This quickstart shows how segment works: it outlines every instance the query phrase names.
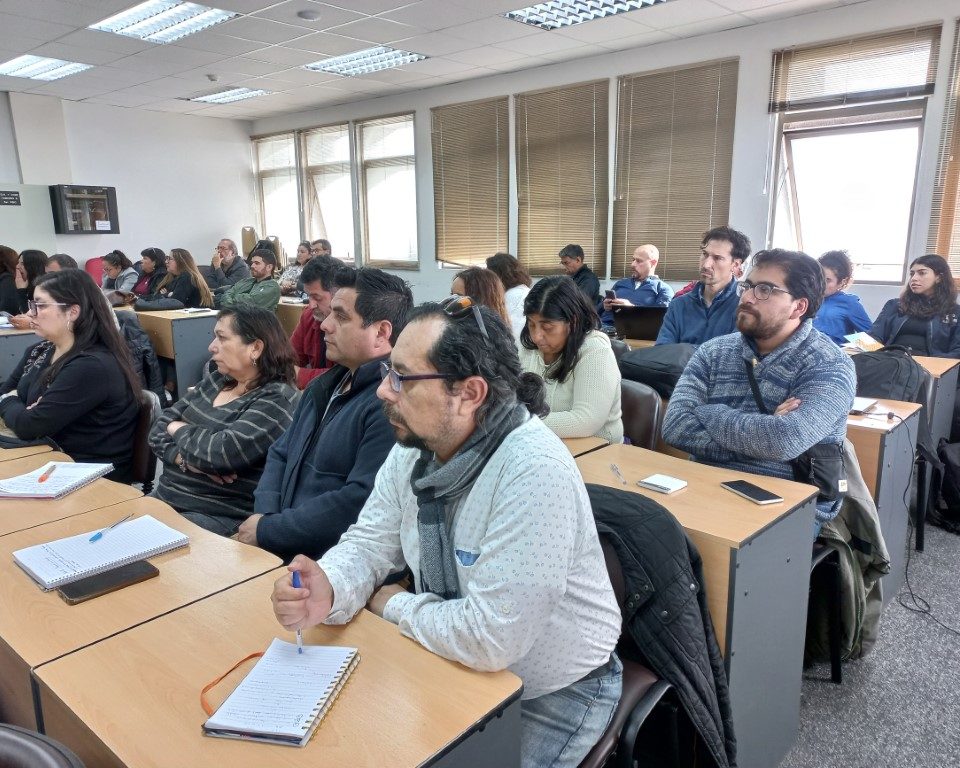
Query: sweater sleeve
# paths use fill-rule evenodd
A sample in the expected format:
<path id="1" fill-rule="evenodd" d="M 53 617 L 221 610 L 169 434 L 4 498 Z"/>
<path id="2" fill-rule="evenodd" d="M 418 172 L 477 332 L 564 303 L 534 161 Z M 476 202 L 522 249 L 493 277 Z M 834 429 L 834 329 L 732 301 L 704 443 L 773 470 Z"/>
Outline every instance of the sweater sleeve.
<path id="1" fill-rule="evenodd" d="M 890 343 L 891 337 L 892 324 L 897 314 L 898 300 L 892 299 L 887 302 L 882 309 L 876 320 L 869 329 L 869 335 L 878 341 L 884 344 Z"/>
<path id="2" fill-rule="evenodd" d="M 678 343 L 679 337 L 678 318 L 680 314 L 680 302 L 671 301 L 655 342 L 656 345 Z"/>
<path id="3" fill-rule="evenodd" d="M 13 275 L 8 272 L 0 276 L 0 310 L 7 312 L 12 315 L 16 315 L 20 313 L 20 297 L 18 293 Z"/>
<path id="4" fill-rule="evenodd" d="M 115 290 L 125 292 L 132 292 L 139 278 L 138 274 L 132 267 L 128 271 L 124 271 L 120 276 L 115 286 Z"/>
<path id="5" fill-rule="evenodd" d="M 621 380 L 619 369 L 611 348 L 600 341 L 588 337 L 581 349 L 581 354 L 572 372 L 573 404 L 570 410 L 550 412 L 542 421 L 559 437 L 588 437 L 598 433 L 610 417 L 611 407 L 619 391 Z"/>
<path id="6" fill-rule="evenodd" d="M 848 304 L 849 304 L 848 321 L 853 330 L 850 332 L 862 332 L 871 330 L 873 324 L 869 317 L 858 296 L 853 295 L 849 295 Z"/>
<path id="7" fill-rule="evenodd" d="M 674 290 L 665 282 L 660 280 L 658 289 L 657 306 L 668 307 L 674 296 Z"/>
<path id="8" fill-rule="evenodd" d="M 308 306 L 304 310 L 290 339 L 295 355 L 295 364 L 300 367 L 308 365 L 309 359 L 306 353 L 305 346 L 306 319 L 311 311 Z M 298 375 L 298 385 L 303 388 Z M 312 313 L 310 316 L 312 321 Z"/>
<path id="9" fill-rule="evenodd" d="M 708 343 L 697 349 L 688 363 L 679 379 L 669 400 L 661 430 L 664 441 L 668 444 L 693 455 L 702 455 L 708 452 L 717 450 L 718 445 L 704 428 L 696 413 L 697 407 L 707 401 L 711 367 L 711 351 L 715 345 Z"/>
<path id="10" fill-rule="evenodd" d="M 207 380 L 205 379 L 199 386 L 187 392 L 169 407 L 164 409 L 151 429 L 148 440 L 151 449 L 158 458 L 167 465 L 173 465 L 179 450 L 177 444 L 167 432 L 167 428 L 171 422 L 181 420 L 186 409 L 203 398 L 203 390 Z"/>

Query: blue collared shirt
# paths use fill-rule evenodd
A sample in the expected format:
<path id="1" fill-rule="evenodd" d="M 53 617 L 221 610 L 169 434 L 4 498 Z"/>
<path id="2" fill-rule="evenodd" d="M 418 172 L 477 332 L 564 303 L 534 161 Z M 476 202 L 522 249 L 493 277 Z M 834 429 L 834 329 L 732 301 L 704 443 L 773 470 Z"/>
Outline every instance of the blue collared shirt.
<path id="1" fill-rule="evenodd" d="M 673 289 L 654 275 L 650 275 L 640 282 L 630 277 L 619 280 L 613 285 L 612 289 L 618 298 L 628 300 L 635 306 L 652 306 L 667 307 L 673 297 Z M 598 309 L 602 325 L 613 325 L 613 314 L 611 310 L 603 310 L 602 298 Z"/>

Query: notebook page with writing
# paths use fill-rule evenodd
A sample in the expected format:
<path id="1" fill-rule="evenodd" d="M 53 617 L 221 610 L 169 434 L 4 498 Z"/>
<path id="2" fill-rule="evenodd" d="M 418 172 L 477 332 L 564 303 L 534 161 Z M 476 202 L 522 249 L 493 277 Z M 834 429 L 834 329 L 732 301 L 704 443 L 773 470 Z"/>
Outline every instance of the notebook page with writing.
<path id="1" fill-rule="evenodd" d="M 298 654 L 296 645 L 275 638 L 258 663 L 203 726 L 205 735 L 234 738 L 245 738 L 283 744 L 304 746 L 327 711 L 359 659 L 357 648 L 305 645 L 302 654 Z"/>
<path id="2" fill-rule="evenodd" d="M 0 498 L 58 498 L 80 488 L 110 472 L 114 466 L 109 463 L 93 463 L 49 462 L 43 466 L 29 473 L 5 479 L 0 481 Z M 39 479 L 52 468 L 52 471 L 42 483 Z"/>
<path id="3" fill-rule="evenodd" d="M 146 514 L 122 523 L 108 531 L 97 541 L 91 543 L 90 538 L 96 530 L 15 551 L 13 555 L 16 563 L 46 590 L 138 560 L 147 558 L 189 544 L 188 536 Z"/>

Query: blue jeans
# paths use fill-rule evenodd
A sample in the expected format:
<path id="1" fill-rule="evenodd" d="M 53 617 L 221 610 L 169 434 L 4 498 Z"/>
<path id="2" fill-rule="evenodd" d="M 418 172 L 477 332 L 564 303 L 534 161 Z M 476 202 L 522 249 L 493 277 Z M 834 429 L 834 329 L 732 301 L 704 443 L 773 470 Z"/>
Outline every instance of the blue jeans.
<path id="1" fill-rule="evenodd" d="M 521 768 L 576 768 L 600 738 L 612 718 L 622 692 L 622 665 L 615 653 L 611 655 L 610 671 L 602 677 L 584 679 L 546 695 L 521 702 Z"/>

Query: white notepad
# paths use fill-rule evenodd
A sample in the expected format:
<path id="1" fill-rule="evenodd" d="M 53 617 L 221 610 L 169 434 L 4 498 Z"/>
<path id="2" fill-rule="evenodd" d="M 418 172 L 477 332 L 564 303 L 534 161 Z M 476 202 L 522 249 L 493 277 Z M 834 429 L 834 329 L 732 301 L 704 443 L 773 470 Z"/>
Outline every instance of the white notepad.
<path id="1" fill-rule="evenodd" d="M 15 562 L 46 591 L 80 579 L 187 545 L 190 541 L 187 535 L 170 527 L 150 516 L 146 515 L 122 523 L 108 531 L 99 540 L 91 542 L 90 537 L 100 529 L 15 551 L 13 555 Z"/>
<path id="2" fill-rule="evenodd" d="M 679 490 L 687 486 L 687 482 L 680 479 L 662 474 L 655 474 L 637 481 L 639 486 L 662 493 L 669 494 Z"/>
<path id="3" fill-rule="evenodd" d="M 44 466 L 26 474 L 0 480 L 0 498 L 59 498 L 90 483 L 113 470 L 113 465 L 109 463 L 48 462 Z M 53 471 L 44 482 L 39 482 L 39 478 L 52 467 Z"/>
<path id="4" fill-rule="evenodd" d="M 350 674 L 360 660 L 357 648 L 305 645 L 302 654 L 298 654 L 296 645 L 275 638 L 257 664 L 217 710 L 202 726 L 203 734 L 216 737 L 246 739 L 295 746 L 304 746 L 329 710 Z"/>

